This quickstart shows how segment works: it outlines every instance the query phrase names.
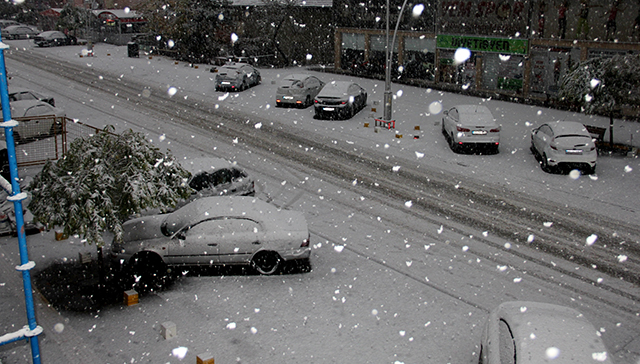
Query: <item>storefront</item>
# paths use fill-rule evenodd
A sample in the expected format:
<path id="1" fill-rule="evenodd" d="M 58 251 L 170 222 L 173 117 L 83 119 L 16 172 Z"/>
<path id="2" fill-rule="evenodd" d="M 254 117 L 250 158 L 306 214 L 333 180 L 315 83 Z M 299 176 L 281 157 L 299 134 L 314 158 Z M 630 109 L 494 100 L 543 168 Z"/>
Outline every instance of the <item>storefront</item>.
<path id="1" fill-rule="evenodd" d="M 436 42 L 438 58 L 437 62 L 439 67 L 436 82 L 440 82 L 459 86 L 465 89 L 475 89 L 493 91 L 502 91 L 518 93 L 523 93 L 525 68 L 525 57 L 528 52 L 528 39 L 495 38 L 457 35 L 437 35 Z M 460 58 L 460 49 L 468 50 L 467 56 Z"/>

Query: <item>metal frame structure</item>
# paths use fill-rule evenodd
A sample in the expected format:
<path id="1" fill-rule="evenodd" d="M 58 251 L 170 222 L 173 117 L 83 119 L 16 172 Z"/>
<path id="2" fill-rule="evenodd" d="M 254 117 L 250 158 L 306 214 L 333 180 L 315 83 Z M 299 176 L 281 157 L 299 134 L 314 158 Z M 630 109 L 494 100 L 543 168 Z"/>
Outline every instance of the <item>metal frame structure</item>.
<path id="1" fill-rule="evenodd" d="M 11 180 L 10 183 L 0 176 L 0 183 L 9 195 L 8 200 L 14 203 L 15 216 L 20 256 L 20 265 L 15 268 L 22 273 L 26 309 L 28 324 L 18 331 L 0 336 L 0 346 L 20 340 L 27 340 L 31 344 L 32 358 L 33 364 L 40 364 L 40 352 L 38 336 L 42 333 L 43 329 L 36 321 L 30 271 L 35 265 L 34 261 L 29 261 L 23 215 L 22 202 L 28 195 L 20 190 L 18 171 L 13 133 L 13 128 L 20 124 L 11 118 L 10 107 L 4 107 L 2 111 L 3 121 L 0 126 L 4 128 L 7 148 Z M 9 48 L 0 38 L 0 99 L 3 105 L 10 105 L 8 89 L 4 51 Z"/>

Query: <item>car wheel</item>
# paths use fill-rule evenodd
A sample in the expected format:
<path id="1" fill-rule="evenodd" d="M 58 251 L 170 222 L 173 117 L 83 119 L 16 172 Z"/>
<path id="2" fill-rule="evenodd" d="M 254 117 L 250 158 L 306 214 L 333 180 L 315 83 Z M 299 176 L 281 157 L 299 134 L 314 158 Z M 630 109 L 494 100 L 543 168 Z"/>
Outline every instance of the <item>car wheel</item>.
<path id="1" fill-rule="evenodd" d="M 543 154 L 541 157 L 541 162 L 540 160 L 541 168 L 544 172 L 551 172 L 551 167 L 549 166 L 546 154 Z"/>
<path id="2" fill-rule="evenodd" d="M 449 135 L 448 139 L 450 148 L 454 153 L 458 153 L 459 149 L 459 147 L 457 143 L 455 141 L 453 137 L 453 135 Z"/>
<path id="3" fill-rule="evenodd" d="M 168 276 L 167 266 L 166 265 L 159 256 L 151 253 L 143 253 L 133 257 L 131 262 L 130 271 L 131 286 L 139 293 L 157 290 L 163 287 L 166 283 Z"/>
<path id="4" fill-rule="evenodd" d="M 241 91 L 243 91 L 249 88 L 249 86 L 247 80 L 245 79 L 242 84 L 240 90 Z"/>
<path id="5" fill-rule="evenodd" d="M 304 108 L 309 107 L 312 103 L 310 96 L 308 95 L 306 98 L 306 99 L 303 105 L 302 104 L 302 108 Z"/>
<path id="6" fill-rule="evenodd" d="M 13 134 L 14 142 L 17 146 L 17 144 L 21 144 L 22 140 L 21 136 L 20 136 L 19 132 L 18 132 L 14 130 Z"/>
<path id="7" fill-rule="evenodd" d="M 256 271 L 261 274 L 266 275 L 270 275 L 275 273 L 279 269 L 281 261 L 281 258 L 278 253 L 270 251 L 261 251 L 256 254 L 252 259 L 251 264 Z"/>

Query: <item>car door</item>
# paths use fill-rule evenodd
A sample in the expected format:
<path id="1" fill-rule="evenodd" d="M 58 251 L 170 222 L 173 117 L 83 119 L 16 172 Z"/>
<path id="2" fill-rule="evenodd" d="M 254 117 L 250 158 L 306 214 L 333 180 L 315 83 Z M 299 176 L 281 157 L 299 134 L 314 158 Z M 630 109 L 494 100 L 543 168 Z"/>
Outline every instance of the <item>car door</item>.
<path id="1" fill-rule="evenodd" d="M 456 107 L 454 107 L 446 111 L 443 119 L 444 127 L 445 131 L 450 135 L 455 135 L 456 124 L 458 123 L 459 118 L 458 111 Z"/>
<path id="2" fill-rule="evenodd" d="M 552 133 L 551 128 L 546 124 L 541 125 L 533 135 L 533 140 L 535 148 L 541 156 L 545 152 L 546 146 L 550 144 L 552 137 Z"/>
<path id="3" fill-rule="evenodd" d="M 212 265 L 217 264 L 218 248 L 220 244 L 222 237 L 220 230 L 220 220 L 216 219 L 209 219 L 201 222 L 195 225 L 187 227 L 176 234 L 169 245 L 168 252 L 165 256 L 167 263 L 171 265 Z"/>
<path id="4" fill-rule="evenodd" d="M 262 247 L 262 228 L 258 222 L 250 219 L 230 217 L 220 221 L 221 235 L 220 243 L 218 247 L 218 259 L 221 264 L 231 264 L 248 263 L 252 255 Z"/>

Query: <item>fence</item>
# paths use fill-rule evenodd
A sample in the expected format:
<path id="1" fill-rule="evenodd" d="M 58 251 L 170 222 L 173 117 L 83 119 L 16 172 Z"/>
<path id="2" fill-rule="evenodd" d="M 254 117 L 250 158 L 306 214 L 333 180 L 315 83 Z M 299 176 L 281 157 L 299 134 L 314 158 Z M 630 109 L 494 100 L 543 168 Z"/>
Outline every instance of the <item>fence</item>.
<path id="1" fill-rule="evenodd" d="M 36 117 L 18 117 L 14 119 L 21 124 L 14 128 L 14 135 L 16 151 L 16 159 L 19 167 L 45 164 L 49 160 L 54 161 L 64 156 L 67 152 L 68 144 L 77 138 L 87 137 L 104 131 L 98 128 L 93 127 L 66 117 L 44 116 Z M 4 128 L 1 132 L 4 139 Z"/>

